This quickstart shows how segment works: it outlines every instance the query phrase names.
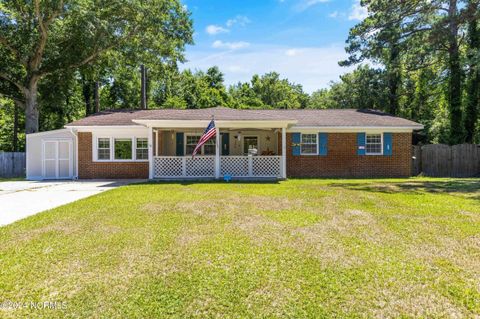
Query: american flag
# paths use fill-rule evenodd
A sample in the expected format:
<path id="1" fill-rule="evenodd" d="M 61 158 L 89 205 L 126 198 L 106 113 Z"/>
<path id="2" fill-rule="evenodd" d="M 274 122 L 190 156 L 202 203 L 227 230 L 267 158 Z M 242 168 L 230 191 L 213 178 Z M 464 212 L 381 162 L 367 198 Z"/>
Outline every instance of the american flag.
<path id="1" fill-rule="evenodd" d="M 211 138 L 215 136 L 216 136 L 216 132 L 214 120 L 212 120 L 209 124 L 201 137 L 192 154 L 192 157 L 194 157 L 204 144 Z"/>

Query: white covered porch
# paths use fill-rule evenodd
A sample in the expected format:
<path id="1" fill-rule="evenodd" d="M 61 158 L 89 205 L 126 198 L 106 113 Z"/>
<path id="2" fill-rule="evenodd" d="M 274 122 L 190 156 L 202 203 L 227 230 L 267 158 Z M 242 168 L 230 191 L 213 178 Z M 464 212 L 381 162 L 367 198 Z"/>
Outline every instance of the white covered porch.
<path id="1" fill-rule="evenodd" d="M 216 136 L 202 147 L 202 151 L 193 158 L 191 154 L 198 140 L 203 133 L 209 121 L 173 121 L 149 120 L 142 123 L 139 119 L 139 123 L 146 125 L 149 131 L 149 179 L 222 179 L 227 176 L 233 179 L 286 179 L 286 130 L 289 123 L 282 121 L 215 121 L 216 129 Z"/>

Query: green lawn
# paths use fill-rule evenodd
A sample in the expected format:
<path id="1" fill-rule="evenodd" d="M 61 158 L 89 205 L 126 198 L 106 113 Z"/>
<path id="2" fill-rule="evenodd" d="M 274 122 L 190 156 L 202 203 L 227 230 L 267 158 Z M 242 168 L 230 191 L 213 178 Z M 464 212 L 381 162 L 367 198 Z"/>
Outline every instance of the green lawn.
<path id="1" fill-rule="evenodd" d="M 277 183 L 175 183 L 141 184 L 123 187 L 40 214 L 0 229 L 0 301 L 28 302 L 33 301 L 67 302 L 65 310 L 0 309 L 0 318 L 18 317 L 71 318 L 95 317 L 100 318 L 210 317 L 223 318 L 258 317 L 352 317 L 474 317 L 480 313 L 480 179 L 406 179 L 402 180 L 293 180 Z"/>

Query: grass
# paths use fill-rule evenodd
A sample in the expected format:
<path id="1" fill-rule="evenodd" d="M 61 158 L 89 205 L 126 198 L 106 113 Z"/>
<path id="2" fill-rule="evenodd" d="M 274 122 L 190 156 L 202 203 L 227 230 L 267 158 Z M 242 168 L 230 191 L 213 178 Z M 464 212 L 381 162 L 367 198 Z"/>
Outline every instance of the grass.
<path id="1" fill-rule="evenodd" d="M 31 317 L 62 318 L 95 317 L 99 318 L 210 317 L 220 318 L 261 317 L 359 318 L 372 317 L 476 317 L 480 312 L 480 179 L 436 179 L 418 178 L 401 180 L 293 180 L 277 183 L 167 183 L 131 185 L 103 193 L 26 219 L 0 229 L 0 300 L 17 302 L 64 301 L 67 306 L 62 310 L 21 308 L 0 310 L 1 318 Z"/>
<path id="2" fill-rule="evenodd" d="M 11 177 L 13 178 L 0 177 L 0 182 L 18 181 L 24 181 L 25 179 L 25 177 Z"/>

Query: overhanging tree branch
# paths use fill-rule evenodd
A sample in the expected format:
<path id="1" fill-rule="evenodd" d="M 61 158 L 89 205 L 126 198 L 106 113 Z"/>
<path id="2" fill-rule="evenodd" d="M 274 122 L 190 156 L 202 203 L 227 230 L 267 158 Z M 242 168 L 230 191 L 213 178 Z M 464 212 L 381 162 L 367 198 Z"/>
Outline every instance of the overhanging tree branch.
<path id="1" fill-rule="evenodd" d="M 17 87 L 21 92 L 24 92 L 25 88 L 25 87 L 18 82 L 12 79 L 6 74 L 2 72 L 0 72 L 0 78 L 5 80 L 11 83 Z"/>

